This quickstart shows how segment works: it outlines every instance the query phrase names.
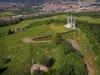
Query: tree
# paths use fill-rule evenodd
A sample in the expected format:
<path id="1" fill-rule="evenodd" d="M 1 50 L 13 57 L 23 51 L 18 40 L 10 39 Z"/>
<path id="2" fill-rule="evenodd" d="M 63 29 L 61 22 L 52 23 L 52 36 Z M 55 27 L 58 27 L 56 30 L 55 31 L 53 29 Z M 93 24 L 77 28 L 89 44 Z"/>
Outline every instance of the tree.
<path id="1" fill-rule="evenodd" d="M 61 43 L 62 37 L 60 33 L 55 33 L 52 38 L 55 43 L 57 44 Z"/>
<path id="2" fill-rule="evenodd" d="M 11 34 L 12 34 L 12 32 L 10 28 L 8 31 L 8 35 Z"/>
<path id="3" fill-rule="evenodd" d="M 70 42 L 69 44 L 69 42 L 65 40 L 61 45 L 62 49 L 63 51 L 64 49 L 64 53 L 65 55 L 69 53 L 74 51 L 73 47 L 72 46 Z"/>
<path id="4" fill-rule="evenodd" d="M 80 54 L 78 53 L 80 52 L 74 52 L 67 54 L 65 58 L 63 63 L 62 63 L 61 67 L 58 72 L 59 72 L 59 75 L 88 75 L 88 72 L 86 67 L 82 59 Z"/>

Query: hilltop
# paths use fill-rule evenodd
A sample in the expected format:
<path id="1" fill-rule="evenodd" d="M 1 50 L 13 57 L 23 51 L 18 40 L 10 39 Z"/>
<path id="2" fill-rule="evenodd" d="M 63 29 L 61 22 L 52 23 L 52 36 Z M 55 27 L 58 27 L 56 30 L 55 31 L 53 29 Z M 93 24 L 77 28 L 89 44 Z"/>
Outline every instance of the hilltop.
<path id="1" fill-rule="evenodd" d="M 83 16 L 83 14 L 80 16 L 76 15 L 77 17 L 77 22 L 76 20 L 77 25 L 77 29 L 72 31 L 72 30 L 65 28 L 64 25 L 66 24 L 67 16 L 70 16 L 67 14 L 62 14 L 64 15 L 59 15 L 48 17 L 34 19 L 28 20 L 23 21 L 17 24 L 12 25 L 3 27 L 0 27 L 0 33 L 3 34 L 0 38 L 0 63 L 4 63 L 1 65 L 0 64 L 0 68 L 7 69 L 1 74 L 4 75 L 9 75 L 7 74 L 14 75 L 30 75 L 30 71 L 32 66 L 34 66 L 34 64 L 39 64 L 44 66 L 44 65 L 48 68 L 48 72 L 40 72 L 43 75 L 51 75 L 65 75 L 63 74 L 69 75 L 67 74 L 72 73 L 75 75 L 88 75 L 87 73 L 87 69 L 89 70 L 90 75 L 99 75 L 100 71 L 100 53 L 99 55 L 100 51 L 100 38 L 100 31 L 99 33 L 100 25 L 100 18 L 92 17 L 90 16 L 89 18 L 90 13 L 88 16 Z M 68 41 L 71 39 L 75 39 L 77 43 L 80 48 L 79 52 L 77 48 L 77 50 L 73 49 L 74 48 L 70 42 Z M 19 32 L 10 33 L 16 28 L 21 28 L 24 30 L 22 31 L 17 31 Z M 42 75 L 37 73 L 39 72 L 38 71 L 34 71 L 34 74 L 32 75 Z M 59 41 L 59 39 L 61 40 L 60 43 L 55 43 L 55 41 Z M 84 64 L 84 60 L 86 61 L 85 63 L 88 63 L 87 66 Z M 73 40 L 71 41 L 75 43 L 75 41 Z M 60 33 L 58 34 L 54 35 L 56 34 L 54 33 Z M 25 42 L 21 40 L 23 40 L 24 38 Z M 77 74 L 75 74 L 76 72 L 77 70 Z M 64 31 L 64 34 L 60 34 L 63 33 Z M 50 36 L 53 35 L 53 37 Z M 32 42 L 29 41 L 32 40 Z M 63 38 L 62 40 L 60 39 Z"/>

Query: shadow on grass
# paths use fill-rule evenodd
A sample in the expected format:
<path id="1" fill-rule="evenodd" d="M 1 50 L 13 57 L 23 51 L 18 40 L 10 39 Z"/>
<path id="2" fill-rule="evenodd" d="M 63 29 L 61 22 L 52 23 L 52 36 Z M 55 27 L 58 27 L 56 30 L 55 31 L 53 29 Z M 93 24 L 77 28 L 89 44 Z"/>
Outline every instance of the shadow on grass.
<path id="1" fill-rule="evenodd" d="M 2 58 L 1 61 L 5 64 L 9 63 L 11 60 L 10 58 Z"/>
<path id="2" fill-rule="evenodd" d="M 4 67 L 6 68 L 0 68 L 0 74 L 6 71 L 8 67 Z"/>
<path id="3" fill-rule="evenodd" d="M 51 67 L 53 67 L 51 66 L 55 63 L 55 59 L 54 58 L 50 58 L 47 65 L 46 66 L 50 68 Z"/>

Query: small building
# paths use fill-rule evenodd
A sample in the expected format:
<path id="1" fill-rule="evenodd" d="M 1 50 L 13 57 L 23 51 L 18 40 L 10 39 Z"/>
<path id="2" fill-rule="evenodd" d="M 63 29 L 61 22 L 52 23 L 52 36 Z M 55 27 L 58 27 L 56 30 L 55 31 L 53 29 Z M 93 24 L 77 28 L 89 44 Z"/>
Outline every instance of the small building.
<path id="1" fill-rule="evenodd" d="M 24 30 L 21 28 L 15 28 L 15 32 L 18 32 Z"/>
<path id="2" fill-rule="evenodd" d="M 64 26 L 68 28 L 71 29 L 76 29 L 76 25 L 75 27 L 76 21 L 76 17 L 72 16 L 70 17 L 68 17 L 67 20 L 67 25 Z"/>
<path id="3" fill-rule="evenodd" d="M 43 72 L 48 72 L 48 67 L 47 67 L 44 65 L 38 64 L 34 64 L 31 68 L 31 75 L 33 75 L 34 71 L 36 70 L 45 71 Z"/>

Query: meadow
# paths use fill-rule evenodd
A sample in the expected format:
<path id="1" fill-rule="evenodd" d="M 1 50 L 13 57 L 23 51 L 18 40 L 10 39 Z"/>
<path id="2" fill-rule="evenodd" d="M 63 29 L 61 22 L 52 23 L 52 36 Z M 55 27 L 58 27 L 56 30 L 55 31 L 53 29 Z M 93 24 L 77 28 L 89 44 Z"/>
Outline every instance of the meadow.
<path id="1" fill-rule="evenodd" d="M 0 12 L 0 17 L 9 16 L 11 16 L 15 14 L 12 12 Z"/>
<path id="2" fill-rule="evenodd" d="M 51 23 L 50 25 L 46 25 L 44 22 L 46 19 L 46 21 L 52 19 L 57 20 L 55 19 L 59 17 L 57 16 L 53 17 L 40 19 L 35 19 L 31 20 L 23 21 L 21 23 L 14 25 L 3 27 L 0 28 L 1 33 L 0 31 L 0 33 L 3 34 L 1 38 L 0 36 L 0 46 L 1 44 L 0 51 L 0 59 L 5 58 L 10 58 L 11 60 L 11 62 L 6 65 L 3 66 L 8 66 L 8 67 L 7 71 L 2 74 L 5 75 L 13 75 L 13 74 L 15 75 L 15 72 L 17 72 L 17 75 L 20 74 L 18 75 L 23 75 L 23 74 L 25 75 L 30 74 L 30 64 L 31 60 L 29 59 L 30 57 L 30 46 L 31 48 L 30 44 L 24 44 L 21 40 L 26 37 L 32 37 L 48 34 L 53 34 L 57 32 L 69 31 L 69 29 L 65 28 L 62 24 L 61 22 L 60 24 L 58 23 L 59 24 Z M 10 34 L 7 34 L 9 30 L 9 29 L 14 30 L 16 28 L 24 28 L 24 30 L 20 32 L 15 33 L 8 35 Z M 39 63 L 38 61 L 41 59 L 43 58 L 39 58 L 45 53 L 46 54 L 45 52 L 47 52 L 48 56 L 52 54 L 52 51 L 50 51 L 50 53 L 47 49 L 47 51 L 46 50 L 42 52 L 39 56 L 40 57 L 36 56 L 36 57 L 38 63 Z M 40 45 L 40 48 L 36 50 L 36 52 L 32 55 L 37 54 L 35 53 L 42 50 L 41 46 Z M 46 47 L 50 46 L 51 45 L 53 44 L 47 44 L 46 42 L 47 46 Z M 33 45 L 32 47 L 36 46 L 35 44 L 31 44 Z M 55 58 L 59 57 L 57 56 L 59 55 L 55 56 Z M 39 25 L 37 24 L 36 26 L 36 23 L 39 23 Z M 45 43 L 43 44 L 42 42 L 43 46 Z M 26 71 L 25 72 L 25 73 L 22 72 Z M 37 45 L 39 45 L 38 43 Z M 51 49 L 52 50 L 52 46 Z M 48 49 L 50 48 L 46 48 Z M 69 34 L 70 36 L 70 33 Z"/>
<path id="3" fill-rule="evenodd" d="M 94 60 L 96 56 L 94 52 L 95 51 L 92 51 L 91 45 L 87 39 L 87 38 L 84 33 L 82 33 L 80 29 L 78 30 L 77 28 L 75 31 L 62 35 L 63 39 L 67 39 L 72 38 L 76 39 L 79 44 L 81 49 L 80 48 L 80 52 L 81 53 L 76 52 L 72 52 L 72 51 L 67 54 L 64 54 L 66 50 L 69 50 L 73 48 L 69 42 L 67 43 L 66 44 L 66 48 L 63 43 L 59 44 L 56 44 L 52 42 L 50 43 L 40 43 L 26 44 L 21 41 L 23 38 L 28 37 L 32 37 L 44 35 L 49 34 L 53 34 L 62 32 L 67 31 L 71 31 L 63 26 L 67 23 L 67 15 L 60 15 L 56 16 L 46 18 L 36 19 L 35 19 L 23 21 L 17 24 L 3 27 L 0 27 L 0 35 L 1 33 L 0 42 L 0 59 L 5 58 L 9 58 L 12 60 L 8 63 L 3 65 L 3 67 L 7 67 L 7 70 L 1 74 L 4 75 L 30 75 L 30 67 L 32 66 L 31 62 L 32 57 L 34 59 L 34 63 L 39 63 L 43 64 L 44 60 L 48 59 L 52 57 L 56 61 L 52 67 L 50 68 L 55 72 L 52 74 L 57 75 L 59 75 L 60 74 L 64 72 L 65 73 L 69 73 L 70 71 L 64 71 L 65 66 L 66 64 L 71 66 L 67 67 L 72 69 L 71 70 L 71 71 L 74 69 L 79 68 L 79 65 L 81 69 L 78 72 L 83 71 L 83 74 L 80 74 L 83 75 L 87 75 L 87 71 L 86 67 L 85 67 L 82 59 L 80 53 L 85 57 L 90 65 L 93 72 L 93 75 L 96 71 L 100 72 L 99 71 L 97 67 L 96 63 Z M 99 20 L 100 20 L 99 18 L 95 18 L 95 20 L 87 16 L 80 16 L 82 17 L 77 17 L 77 19 L 83 21 L 87 21 L 90 23 L 95 23 L 100 24 Z M 8 34 L 9 29 L 12 30 L 16 29 L 14 28 L 21 28 L 25 29 L 23 31 L 10 34 Z M 85 49 L 86 47 L 88 51 L 86 52 L 85 53 Z M 72 66 L 76 67 L 77 68 L 73 68 L 69 67 Z M 91 58 L 91 53 L 94 56 L 92 57 Z M 74 75 L 80 75 L 79 73 L 78 73 Z M 79 61 L 81 64 L 78 65 Z M 54 73 L 58 73 L 60 73 L 59 74 L 54 74 Z M 75 62 L 76 62 L 74 65 L 72 64 Z M 61 67 L 61 63 L 62 65 L 64 67 Z M 69 63 L 72 62 L 71 65 Z M 44 74 L 47 75 L 49 74 Z M 52 40 L 51 38 L 50 40 Z M 97 21 L 99 22 L 96 22 Z M 68 60 L 70 61 L 67 61 Z M 75 61 L 76 60 L 78 61 Z"/>

